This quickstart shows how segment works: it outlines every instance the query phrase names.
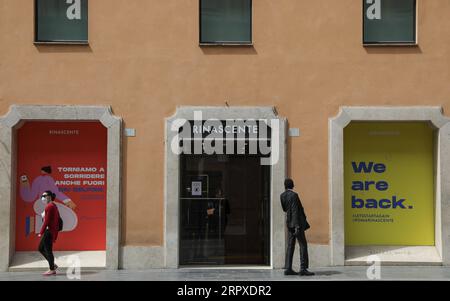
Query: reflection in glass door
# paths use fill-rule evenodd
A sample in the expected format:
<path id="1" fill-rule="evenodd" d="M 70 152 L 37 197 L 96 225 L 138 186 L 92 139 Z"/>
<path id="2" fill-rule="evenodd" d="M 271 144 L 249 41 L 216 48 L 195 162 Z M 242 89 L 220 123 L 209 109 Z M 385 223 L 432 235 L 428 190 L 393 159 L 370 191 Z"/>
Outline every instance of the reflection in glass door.
<path id="1" fill-rule="evenodd" d="M 261 157 L 256 155 L 181 155 L 180 228 L 180 265 L 269 265 L 270 231 L 270 166 L 260 164 Z"/>

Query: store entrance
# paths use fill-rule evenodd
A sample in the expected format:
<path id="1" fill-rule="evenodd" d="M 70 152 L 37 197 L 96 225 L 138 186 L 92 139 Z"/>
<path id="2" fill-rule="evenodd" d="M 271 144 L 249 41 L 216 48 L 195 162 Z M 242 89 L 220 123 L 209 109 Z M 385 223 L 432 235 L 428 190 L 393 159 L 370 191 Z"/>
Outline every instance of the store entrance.
<path id="1" fill-rule="evenodd" d="M 180 184 L 180 240 L 179 265 L 213 266 L 222 265 L 270 265 L 270 259 L 270 166 L 261 164 L 261 155 L 194 155 L 182 154 L 180 160 L 181 175 Z"/>

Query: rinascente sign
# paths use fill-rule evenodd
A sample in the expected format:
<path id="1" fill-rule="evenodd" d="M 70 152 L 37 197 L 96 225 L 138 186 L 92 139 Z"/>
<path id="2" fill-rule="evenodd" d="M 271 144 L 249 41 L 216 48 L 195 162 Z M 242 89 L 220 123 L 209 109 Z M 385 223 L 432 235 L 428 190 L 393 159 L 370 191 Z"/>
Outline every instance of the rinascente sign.
<path id="1" fill-rule="evenodd" d="M 215 124 L 210 123 L 202 122 L 202 124 L 197 124 L 193 121 L 190 121 L 190 125 L 192 130 L 192 135 L 201 135 L 204 137 L 216 134 L 217 135 L 231 135 L 234 137 L 248 138 L 252 137 L 254 138 L 258 138 L 259 129 L 263 125 L 259 124 L 263 121 L 251 120 L 221 120 L 219 121 L 213 123 Z M 268 129 L 270 133 L 270 128 L 268 128 Z M 266 139 L 267 137 L 263 137 Z"/>
<path id="2" fill-rule="evenodd" d="M 215 154 L 220 155 L 256 155 L 261 156 L 261 164 L 266 165 L 271 165 L 276 163 L 279 158 L 279 150 L 272 146 L 278 146 L 279 136 L 279 120 L 275 119 L 232 119 L 222 120 L 214 119 L 202 120 L 202 112 L 195 112 L 193 120 L 180 119 L 176 120 L 172 123 L 171 130 L 177 133 L 171 143 L 172 151 L 176 154 L 206 154 L 211 155 Z"/>

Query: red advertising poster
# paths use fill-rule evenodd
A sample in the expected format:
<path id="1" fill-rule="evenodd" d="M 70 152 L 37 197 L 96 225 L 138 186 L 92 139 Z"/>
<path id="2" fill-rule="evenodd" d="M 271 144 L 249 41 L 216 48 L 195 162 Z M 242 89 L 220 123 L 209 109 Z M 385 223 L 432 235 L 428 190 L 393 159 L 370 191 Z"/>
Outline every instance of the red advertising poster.
<path id="1" fill-rule="evenodd" d="M 54 246 L 54 250 L 67 251 L 96 250 L 106 250 L 106 197 L 107 129 L 99 122 L 26 122 L 17 132 L 17 169 L 16 214 L 16 251 L 37 251 L 39 242 L 38 234 L 42 224 L 42 214 L 46 204 L 39 199 L 43 192 L 49 190 L 56 194 L 56 203 L 64 225 Z"/>

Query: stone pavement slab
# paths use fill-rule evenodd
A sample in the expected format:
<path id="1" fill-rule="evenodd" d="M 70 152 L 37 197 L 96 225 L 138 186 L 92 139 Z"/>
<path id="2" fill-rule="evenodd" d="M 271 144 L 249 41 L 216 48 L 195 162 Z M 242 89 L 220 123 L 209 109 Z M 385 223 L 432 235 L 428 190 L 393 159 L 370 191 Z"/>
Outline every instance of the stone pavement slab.
<path id="1" fill-rule="evenodd" d="M 132 270 L 87 270 L 81 269 L 81 281 L 331 281 L 337 281 L 354 280 L 367 281 L 372 280 L 367 277 L 367 267 L 361 266 L 347 266 L 343 267 L 326 267 L 309 269 L 317 274 L 311 277 L 289 276 L 283 276 L 283 270 L 259 269 L 255 270 L 243 269 L 190 269 L 192 268 L 172 269 Z M 424 266 L 380 266 L 380 280 L 401 280 L 438 281 L 450 281 L 450 267 L 437 266 L 422 267 Z M 74 281 L 67 277 L 65 270 L 63 269 L 56 276 L 46 277 L 41 276 L 42 271 L 14 272 L 0 273 L 0 281 Z"/>

